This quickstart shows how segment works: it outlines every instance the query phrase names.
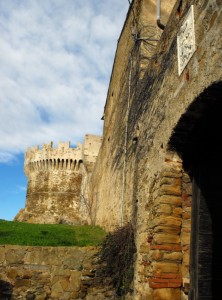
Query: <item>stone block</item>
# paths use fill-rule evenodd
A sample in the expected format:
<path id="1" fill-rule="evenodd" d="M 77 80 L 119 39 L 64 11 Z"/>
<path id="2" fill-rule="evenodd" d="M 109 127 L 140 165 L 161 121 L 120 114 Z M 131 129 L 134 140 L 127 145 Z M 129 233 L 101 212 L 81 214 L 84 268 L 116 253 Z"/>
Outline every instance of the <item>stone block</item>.
<path id="1" fill-rule="evenodd" d="M 181 216 L 183 212 L 183 209 L 180 207 L 177 207 L 173 208 L 173 214 L 176 215 Z"/>
<path id="2" fill-rule="evenodd" d="M 173 185 L 173 184 L 171 185 L 163 184 L 160 189 L 160 190 L 159 194 L 162 195 L 169 195 L 180 196 L 182 194 L 182 190 L 180 185 Z"/>
<path id="3" fill-rule="evenodd" d="M 63 291 L 67 291 L 67 288 L 69 284 L 70 283 L 69 278 L 66 278 L 64 277 L 60 279 L 59 282 L 63 290 Z"/>
<path id="4" fill-rule="evenodd" d="M 179 227 L 167 226 L 156 226 L 154 229 L 154 233 L 166 233 L 173 234 L 175 235 L 180 234 L 181 230 L 182 229 L 178 226 Z"/>
<path id="5" fill-rule="evenodd" d="M 189 252 L 185 252 L 184 254 L 183 252 L 183 265 L 189 267 L 190 261 L 190 253 Z"/>
<path id="6" fill-rule="evenodd" d="M 170 253 L 164 253 L 163 256 L 163 260 L 176 261 L 181 262 L 182 258 L 183 258 L 183 254 L 180 252 L 174 252 Z"/>
<path id="7" fill-rule="evenodd" d="M 162 173 L 161 171 L 161 176 L 168 178 L 181 178 L 182 176 L 181 165 L 176 166 L 178 167 L 175 166 L 173 169 L 172 167 L 168 169 L 165 169 Z"/>
<path id="8" fill-rule="evenodd" d="M 156 217 L 152 222 L 152 224 L 150 221 L 150 228 L 155 227 L 159 225 L 163 225 L 175 227 L 180 227 L 182 223 L 182 219 L 178 217 L 168 216 L 159 216 L 161 217 Z"/>
<path id="9" fill-rule="evenodd" d="M 3 264 L 5 260 L 5 247 L 4 246 L 0 246 L 0 264 Z"/>
<path id="10" fill-rule="evenodd" d="M 159 214 L 169 214 L 167 215 L 171 214 L 172 210 L 172 206 L 168 204 L 161 204 L 157 206 L 156 209 L 156 213 Z"/>
<path id="11" fill-rule="evenodd" d="M 181 245 L 189 245 L 190 243 L 190 237 L 191 239 L 190 233 L 185 232 L 183 231 L 181 235 Z"/>
<path id="12" fill-rule="evenodd" d="M 182 198 L 178 196 L 170 195 L 161 195 L 163 196 L 159 196 L 155 202 L 158 204 L 159 203 L 171 204 L 172 205 L 181 206 L 182 204 Z"/>
<path id="13" fill-rule="evenodd" d="M 180 237 L 179 235 L 171 234 L 163 233 L 165 234 L 159 233 L 155 233 L 153 240 L 156 244 L 165 244 L 163 243 L 172 244 L 180 244 Z"/>
<path id="14" fill-rule="evenodd" d="M 141 246 L 140 244 L 140 251 L 139 249 L 140 253 L 149 253 L 150 250 L 150 246 L 147 244 L 148 245 L 144 244 L 146 245 L 142 244 Z"/>
<path id="15" fill-rule="evenodd" d="M 183 215 L 183 219 L 191 219 L 191 213 L 189 212 L 184 212 Z"/>
<path id="16" fill-rule="evenodd" d="M 163 256 L 163 253 L 165 252 L 158 250 L 152 250 L 151 253 L 151 259 L 155 261 L 157 261 L 162 260 Z"/>
<path id="17" fill-rule="evenodd" d="M 26 289 L 30 287 L 31 286 L 31 282 L 30 279 L 16 278 L 15 281 L 14 286 L 15 284 L 15 288 L 20 288 L 21 286 L 24 290 L 24 288 Z"/>
<path id="18" fill-rule="evenodd" d="M 180 295 L 181 294 L 180 289 L 170 288 L 163 288 L 161 289 L 155 289 L 153 293 L 153 300 L 181 300 Z"/>
<path id="19" fill-rule="evenodd" d="M 5 271 L 8 278 L 12 280 L 13 280 L 17 279 L 15 278 L 22 275 L 22 273 L 21 269 L 20 269 L 17 267 L 7 267 Z"/>
<path id="20" fill-rule="evenodd" d="M 64 291 L 60 283 L 60 281 L 58 281 L 52 285 L 51 290 L 51 297 L 58 298 L 62 297 Z"/>
<path id="21" fill-rule="evenodd" d="M 179 273 L 179 265 L 177 263 L 167 262 L 154 262 L 152 263 L 153 269 L 153 273 L 154 271 L 155 276 L 158 275 L 162 274 L 163 273 Z"/>
<path id="22" fill-rule="evenodd" d="M 81 278 L 82 273 L 79 271 L 71 271 L 70 282 L 68 287 L 67 288 L 68 291 L 78 291 L 80 290 Z"/>
<path id="23" fill-rule="evenodd" d="M 25 249 L 21 248 L 17 247 L 19 248 L 11 249 L 7 249 L 7 251 L 5 255 L 6 263 L 9 264 L 23 264 L 24 262 Z"/>
<path id="24" fill-rule="evenodd" d="M 182 185 L 182 181 L 181 177 L 177 178 L 167 177 L 163 177 L 162 179 L 161 177 L 160 186 L 166 185 L 169 186 L 180 187 L 180 189 Z"/>
<path id="25" fill-rule="evenodd" d="M 74 291 L 70 292 L 70 299 L 79 299 L 79 292 L 77 291 Z"/>

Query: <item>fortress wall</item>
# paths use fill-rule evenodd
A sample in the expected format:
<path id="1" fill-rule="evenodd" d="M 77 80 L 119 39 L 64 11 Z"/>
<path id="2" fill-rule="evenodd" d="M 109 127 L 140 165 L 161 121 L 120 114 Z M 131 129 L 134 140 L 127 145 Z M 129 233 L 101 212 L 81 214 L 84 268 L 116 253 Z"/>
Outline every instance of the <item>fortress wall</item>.
<path id="1" fill-rule="evenodd" d="M 28 184 L 26 198 L 26 207 L 20 211 L 15 218 L 15 220 L 36 223 L 58 223 L 81 224 L 91 223 L 90 206 L 88 196 L 88 183 L 97 158 L 102 138 L 99 136 L 87 134 L 83 144 L 78 143 L 76 148 L 70 148 L 70 142 L 59 142 L 57 148 L 53 148 L 53 143 L 44 144 L 41 149 L 39 146 L 30 148 L 26 152 L 24 166 L 26 175 L 28 179 Z"/>
<path id="2" fill-rule="evenodd" d="M 50 159 L 43 159 L 35 161 L 32 161 L 25 165 L 27 171 L 34 172 L 52 170 L 68 170 L 79 171 L 80 167 L 80 165 L 82 161 L 80 160 L 74 159 L 76 160 L 70 159 L 59 159 L 61 158 L 55 159 Z"/>
<path id="3" fill-rule="evenodd" d="M 0 246 L 0 299 L 55 299 L 87 299 L 114 299 L 112 290 L 96 272 L 97 267 L 97 261 L 95 256 L 99 249 L 95 247 L 49 247 L 11 246 Z"/>
<path id="4" fill-rule="evenodd" d="M 23 215 L 23 221 L 34 223 L 71 223 L 78 224 L 82 223 L 84 219 L 84 214 L 80 217 L 79 213 L 80 205 L 80 200 L 79 202 L 82 179 L 82 174 L 76 172 L 66 171 L 59 171 L 40 171 L 30 176 L 29 177 L 26 198 L 26 203 L 25 212 Z"/>
<path id="5" fill-rule="evenodd" d="M 97 159 L 99 151 L 102 141 L 102 137 L 94 135 L 88 135 L 90 134 L 86 135 L 85 136 L 83 148 L 84 165 L 87 170 L 87 171 L 91 173 L 93 169 Z"/>
<path id="6" fill-rule="evenodd" d="M 42 148 L 38 147 L 40 146 L 32 147 L 28 148 L 26 152 L 25 159 L 25 164 L 27 164 L 34 161 L 40 161 L 48 159 L 56 159 L 54 160 L 62 159 L 66 160 L 67 159 L 72 160 L 70 159 L 79 160 L 83 159 L 82 154 L 82 145 L 79 143 L 77 143 L 77 147 L 75 148 L 71 148 L 70 146 L 70 142 L 60 142 L 58 143 L 58 147 L 54 148 L 53 147 L 53 142 L 51 142 L 47 144 L 43 144 Z"/>
<path id="7" fill-rule="evenodd" d="M 96 224 L 101 225 L 110 231 L 117 225 L 121 225 L 120 218 L 122 200 L 124 205 L 123 214 L 124 223 L 132 219 L 135 226 L 136 232 L 137 256 L 135 266 L 134 295 L 133 299 L 157 299 L 172 300 L 186 299 L 189 287 L 189 264 L 191 193 L 184 166 L 184 161 L 180 158 L 181 153 L 173 152 L 169 142 L 176 126 L 189 109 L 191 104 L 206 91 L 214 84 L 222 81 L 222 71 L 221 64 L 222 58 L 221 31 L 222 9 L 220 1 L 186 1 L 176 1 L 165 29 L 162 33 L 161 37 L 144 73 L 140 68 L 139 51 L 141 42 L 132 40 L 131 31 L 133 20 L 133 11 L 129 13 L 119 40 L 112 73 L 104 116 L 104 136 L 96 166 L 92 176 L 91 187 L 91 196 L 94 202 Z M 196 49 L 180 76 L 178 70 L 177 35 L 192 3 L 194 7 L 195 41 Z M 204 108 L 200 107 L 192 112 L 186 127 L 188 136 L 190 128 L 194 128 Z M 158 203 L 161 195 L 168 195 L 171 202 L 178 196 L 178 201 L 173 210 L 170 203 Z M 149 4 L 149 1 L 134 1 L 134 14 L 139 17 L 137 5 Z M 182 131 L 179 142 L 185 147 L 191 143 L 192 139 L 182 144 L 186 134 Z M 214 98 L 209 94 L 209 98 L 205 99 L 206 105 L 211 105 Z M 167 165 L 172 171 L 171 175 L 165 175 Z M 189 47 L 192 40 L 188 40 Z M 186 45 L 186 36 L 183 41 Z M 182 128 L 178 126 L 179 133 Z M 151 229 L 152 235 L 148 237 Z M 218 95 L 222 90 L 217 90 Z M 167 278 L 167 273 L 172 279 Z M 124 190 L 124 202 L 122 196 Z"/>
<path id="8" fill-rule="evenodd" d="M 98 153 L 99 153 L 103 138 L 100 136 L 93 135 L 88 133 L 85 137 L 83 147 L 83 162 L 81 170 L 82 178 L 81 190 L 80 205 L 80 215 L 83 216 L 87 216 L 87 220 L 89 224 L 95 224 L 95 219 L 92 213 L 92 200 L 89 195 L 89 185 L 91 178 L 92 173 L 97 162 Z"/>
<path id="9" fill-rule="evenodd" d="M 53 144 L 52 142 L 48 144 L 44 144 L 42 148 L 37 147 L 29 148 L 26 153 L 24 166 L 26 174 L 28 178 L 28 183 L 26 197 L 26 207 L 16 216 L 16 220 L 34 223 L 64 223 L 77 224 L 86 223 L 87 215 L 79 214 L 81 203 L 80 199 L 82 178 L 83 147 L 79 142 L 77 148 L 70 148 L 70 142 L 59 142 L 57 148 L 53 148 Z"/>
<path id="10" fill-rule="evenodd" d="M 94 213 L 96 221 L 108 230 L 112 230 L 116 227 L 132 219 L 135 212 L 134 206 L 137 202 L 135 194 L 135 187 L 137 184 L 139 174 L 138 165 L 138 160 L 135 154 L 137 147 L 136 139 L 137 139 L 141 129 L 140 118 L 139 114 L 140 102 L 132 108 L 135 97 L 140 93 L 144 72 L 154 56 L 156 46 L 162 32 L 156 25 L 156 1 L 147 0 L 143 1 L 133 1 L 133 6 L 129 11 L 118 43 L 104 112 L 104 120 L 103 141 L 96 165 L 94 170 L 90 188 L 91 194 L 90 196 L 94 204 Z M 172 7 L 175 1 L 168 1 L 167 6 L 166 3 L 162 5 L 162 20 L 165 22 L 169 16 L 169 11 Z M 132 116 L 131 110 L 133 110 L 135 116 Z"/>

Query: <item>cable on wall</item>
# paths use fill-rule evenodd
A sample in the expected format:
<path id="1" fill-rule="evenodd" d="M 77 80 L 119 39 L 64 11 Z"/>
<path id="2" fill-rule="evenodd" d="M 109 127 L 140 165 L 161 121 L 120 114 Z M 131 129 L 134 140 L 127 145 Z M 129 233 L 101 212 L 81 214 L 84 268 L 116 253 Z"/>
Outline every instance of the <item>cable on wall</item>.
<path id="1" fill-rule="evenodd" d="M 120 219 L 120 226 L 123 226 L 124 222 L 124 213 L 125 195 L 126 177 L 126 171 L 127 153 L 127 148 L 128 130 L 129 111 L 130 107 L 131 89 L 132 70 L 133 62 L 133 58 L 132 56 L 135 44 L 134 45 L 130 54 L 130 65 L 128 81 L 128 95 L 127 102 L 126 121 L 125 131 L 124 144 L 124 162 L 123 167 L 122 186 L 122 195 L 121 200 Z"/>

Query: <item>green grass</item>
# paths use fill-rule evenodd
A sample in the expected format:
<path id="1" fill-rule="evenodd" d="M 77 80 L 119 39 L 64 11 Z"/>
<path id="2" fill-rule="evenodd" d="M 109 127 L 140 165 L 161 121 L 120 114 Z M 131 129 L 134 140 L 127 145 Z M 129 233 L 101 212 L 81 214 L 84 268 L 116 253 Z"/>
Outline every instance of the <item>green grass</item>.
<path id="1" fill-rule="evenodd" d="M 106 235 L 106 233 L 103 229 L 98 226 L 91 226 L 87 225 L 81 226 L 58 224 L 32 224 L 20 222 L 8 221 L 4 220 L 0 220 L 0 245 L 16 245 L 39 246 L 77 246 L 81 247 L 86 246 L 96 246 L 101 244 Z"/>

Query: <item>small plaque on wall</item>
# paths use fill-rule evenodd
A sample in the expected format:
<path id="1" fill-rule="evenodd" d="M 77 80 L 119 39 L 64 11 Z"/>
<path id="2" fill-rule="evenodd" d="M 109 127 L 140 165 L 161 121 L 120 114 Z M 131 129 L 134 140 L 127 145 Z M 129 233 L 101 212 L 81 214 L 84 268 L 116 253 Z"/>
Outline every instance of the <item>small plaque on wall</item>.
<path id="1" fill-rule="evenodd" d="M 192 5 L 189 10 L 187 15 L 178 33 L 177 38 L 177 44 L 178 64 L 178 71 L 179 77 L 183 71 L 192 56 L 196 49 L 195 39 L 194 20 L 194 10 L 193 5 Z"/>

